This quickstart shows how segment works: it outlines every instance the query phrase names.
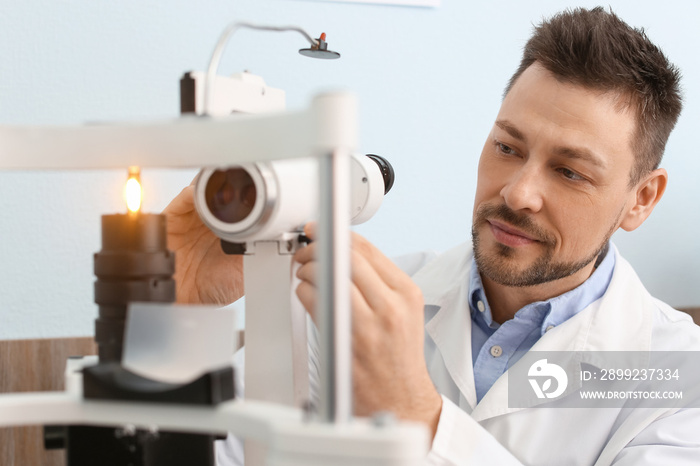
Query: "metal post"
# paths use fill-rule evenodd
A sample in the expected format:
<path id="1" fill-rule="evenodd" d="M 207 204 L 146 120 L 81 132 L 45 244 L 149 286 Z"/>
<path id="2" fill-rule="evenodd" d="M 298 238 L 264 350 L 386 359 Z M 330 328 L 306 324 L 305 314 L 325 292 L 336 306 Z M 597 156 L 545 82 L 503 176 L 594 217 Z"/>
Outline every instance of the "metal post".
<path id="1" fill-rule="evenodd" d="M 319 264 L 319 300 L 317 309 L 319 326 L 321 367 L 320 369 L 321 387 L 319 411 L 322 422 L 346 423 L 350 421 L 352 416 L 352 383 L 351 379 L 352 361 L 351 338 L 350 273 L 350 223 L 349 219 L 350 197 L 349 175 L 350 165 L 350 153 L 346 150 L 339 149 L 320 158 L 320 217 L 318 230 Z"/>

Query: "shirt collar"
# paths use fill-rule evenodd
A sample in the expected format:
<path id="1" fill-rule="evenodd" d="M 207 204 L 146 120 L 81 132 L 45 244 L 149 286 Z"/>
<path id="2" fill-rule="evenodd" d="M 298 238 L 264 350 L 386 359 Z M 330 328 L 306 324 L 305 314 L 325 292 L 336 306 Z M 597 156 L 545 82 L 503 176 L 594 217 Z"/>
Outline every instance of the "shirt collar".
<path id="1" fill-rule="evenodd" d="M 529 304 L 516 312 L 516 317 L 535 321 L 539 324 L 542 335 L 548 330 L 561 324 L 604 295 L 611 280 L 615 262 L 615 256 L 608 244 L 597 261 L 597 266 L 589 278 L 577 288 L 548 300 Z M 501 326 L 493 320 L 491 310 L 485 295 L 481 278 L 475 263 L 473 261 L 469 279 L 469 302 L 472 320 L 486 331 L 493 332 Z"/>

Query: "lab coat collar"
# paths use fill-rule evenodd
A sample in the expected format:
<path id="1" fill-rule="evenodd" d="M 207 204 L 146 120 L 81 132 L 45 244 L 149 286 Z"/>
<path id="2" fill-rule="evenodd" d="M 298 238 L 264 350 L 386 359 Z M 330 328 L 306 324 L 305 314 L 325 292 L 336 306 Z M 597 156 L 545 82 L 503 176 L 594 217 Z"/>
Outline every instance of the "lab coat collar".
<path id="1" fill-rule="evenodd" d="M 471 321 L 468 300 L 468 282 L 472 253 L 470 244 L 462 244 L 434 260 L 415 275 L 414 279 L 422 288 L 426 305 L 439 306 L 439 311 L 426 323 L 426 331 L 435 343 L 442 356 L 450 375 L 466 400 L 473 409 L 472 417 L 478 421 L 524 409 L 508 407 L 508 372 L 502 375 L 477 406 L 471 352 Z M 584 360 L 586 352 L 621 351 L 649 351 L 651 346 L 652 300 L 631 266 L 619 253 L 616 247 L 611 245 L 615 256 L 615 269 L 608 289 L 602 297 L 565 322 L 546 333 L 533 347 L 530 351 L 571 351 L 582 352 Z M 578 389 L 575 383 L 567 391 Z M 594 365 L 596 361 L 586 360 Z"/>

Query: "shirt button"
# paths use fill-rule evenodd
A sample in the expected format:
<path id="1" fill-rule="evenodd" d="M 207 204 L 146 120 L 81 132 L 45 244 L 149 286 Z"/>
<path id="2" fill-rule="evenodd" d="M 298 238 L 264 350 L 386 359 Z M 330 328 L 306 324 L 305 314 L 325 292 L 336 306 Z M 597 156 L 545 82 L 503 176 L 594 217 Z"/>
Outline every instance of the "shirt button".
<path id="1" fill-rule="evenodd" d="M 494 357 L 496 358 L 501 356 L 503 352 L 502 348 L 498 345 L 495 345 L 490 348 L 490 354 Z"/>
<path id="2" fill-rule="evenodd" d="M 546 327 L 545 332 L 547 332 L 554 328 L 556 326 L 552 325 L 550 325 Z"/>
<path id="3" fill-rule="evenodd" d="M 479 300 L 477 303 L 477 307 L 479 311 L 483 313 L 485 310 L 485 303 L 484 305 L 483 301 Z"/>

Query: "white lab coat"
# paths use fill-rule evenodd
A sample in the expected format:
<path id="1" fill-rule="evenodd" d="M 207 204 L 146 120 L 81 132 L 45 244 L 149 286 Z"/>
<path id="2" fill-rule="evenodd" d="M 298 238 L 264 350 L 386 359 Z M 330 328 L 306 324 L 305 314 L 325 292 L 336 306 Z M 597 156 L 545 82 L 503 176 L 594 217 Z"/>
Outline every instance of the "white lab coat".
<path id="1" fill-rule="evenodd" d="M 437 257 L 433 254 L 418 254 L 398 258 L 396 262 L 422 289 L 426 305 L 425 357 L 431 378 L 443 398 L 443 406 L 435 438 L 426 465 L 470 465 L 477 466 L 554 465 L 678 466 L 700 465 L 700 409 L 588 409 L 552 407 L 554 403 L 526 409 L 508 408 L 507 388 L 508 372 L 500 377 L 477 406 L 471 352 L 471 320 L 467 297 L 472 254 L 470 244 L 463 244 Z M 612 246 L 616 261 L 612 280 L 604 296 L 564 323 L 546 333 L 531 350 L 540 351 L 658 351 L 685 350 L 700 351 L 700 328 L 686 315 L 655 299 L 646 291 L 630 265 Z M 217 442 L 217 466 L 243 464 L 242 444 L 230 436 L 227 441 Z M 318 338 L 311 338 L 309 351 L 312 390 L 317 387 Z M 243 358 L 241 352 L 236 356 L 238 374 L 243 374 Z M 238 379 L 237 396 L 242 395 L 242 382 Z"/>
<path id="2" fill-rule="evenodd" d="M 468 302 L 469 271 L 472 257 L 471 245 L 464 244 L 436 258 L 421 268 L 413 277 L 423 292 L 426 304 L 426 362 L 433 381 L 443 398 L 443 406 L 436 435 L 426 463 L 432 465 L 617 465 L 700 465 L 700 409 L 657 408 L 635 409 L 598 408 L 594 409 L 556 408 L 556 402 L 522 409 L 508 407 L 508 372 L 501 376 L 477 405 L 474 383 L 470 336 L 472 324 Z M 616 262 L 611 282 L 604 296 L 561 325 L 545 333 L 531 350 L 537 351 L 700 351 L 700 328 L 686 315 L 653 298 L 645 289 L 630 265 L 613 246 Z"/>

